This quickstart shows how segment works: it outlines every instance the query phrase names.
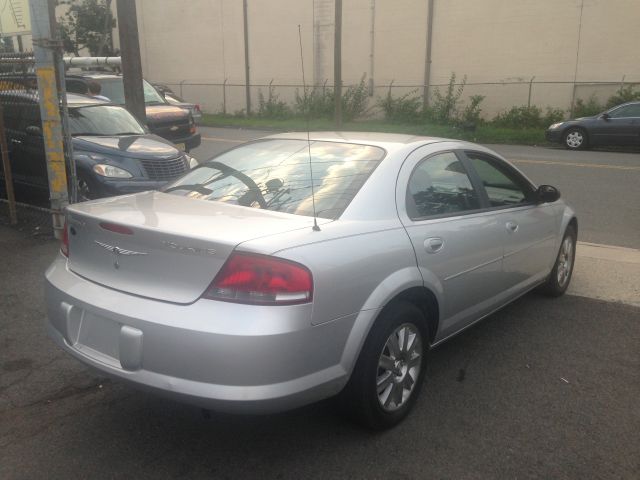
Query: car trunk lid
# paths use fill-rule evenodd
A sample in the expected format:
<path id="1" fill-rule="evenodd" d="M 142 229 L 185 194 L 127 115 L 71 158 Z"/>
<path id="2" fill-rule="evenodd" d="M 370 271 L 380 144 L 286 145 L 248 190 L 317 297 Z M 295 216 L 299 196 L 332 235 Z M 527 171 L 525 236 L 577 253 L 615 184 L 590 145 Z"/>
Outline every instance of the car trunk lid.
<path id="1" fill-rule="evenodd" d="M 191 303 L 200 297 L 238 244 L 248 240 L 305 228 L 311 229 L 313 218 L 232 205 L 219 202 L 210 202 L 156 192 L 144 193 L 76 204 L 68 208 L 69 242 L 69 268 L 78 275 L 105 286 L 132 294 L 175 303 Z"/>

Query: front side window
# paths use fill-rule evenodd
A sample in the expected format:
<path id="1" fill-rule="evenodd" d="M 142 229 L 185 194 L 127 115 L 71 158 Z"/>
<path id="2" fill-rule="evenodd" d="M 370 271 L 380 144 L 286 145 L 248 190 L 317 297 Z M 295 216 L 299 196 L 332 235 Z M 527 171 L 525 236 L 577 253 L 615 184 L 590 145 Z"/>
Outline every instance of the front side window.
<path id="1" fill-rule="evenodd" d="M 310 145 L 304 140 L 280 140 L 274 139 L 250 143 L 224 153 L 192 170 L 179 180 L 164 188 L 164 192 L 203 200 L 216 201 L 250 207 L 308 216 L 313 216 L 313 203 L 315 198 L 315 209 L 318 217 L 334 219 L 339 217 L 358 192 L 369 176 L 385 155 L 385 151 L 377 147 L 356 144 L 314 141 Z"/>
<path id="2" fill-rule="evenodd" d="M 23 133 L 27 126 L 36 126 L 41 127 L 40 114 L 39 107 L 36 99 L 31 100 L 24 97 L 2 96 L 0 99 L 0 105 L 2 105 L 2 112 L 5 124 L 5 128 Z"/>
<path id="3" fill-rule="evenodd" d="M 462 163 L 453 152 L 445 152 L 427 158 L 417 165 L 410 177 L 407 190 L 407 212 L 410 218 L 415 219 L 436 215 L 451 214 L 479 209 L 480 205 L 479 197 L 474 189 Z"/>
<path id="4" fill-rule="evenodd" d="M 143 128 L 137 120 L 123 107 L 110 105 L 94 105 L 90 106 L 69 109 L 69 128 L 72 135 L 102 136 L 113 135 L 141 135 L 145 133 Z"/>
<path id="5" fill-rule="evenodd" d="M 533 199 L 533 190 L 526 180 L 514 171 L 510 169 L 498 160 L 483 154 L 472 152 L 465 152 L 476 171 L 485 189 L 491 207 L 498 207 L 511 206 L 529 202 Z"/>

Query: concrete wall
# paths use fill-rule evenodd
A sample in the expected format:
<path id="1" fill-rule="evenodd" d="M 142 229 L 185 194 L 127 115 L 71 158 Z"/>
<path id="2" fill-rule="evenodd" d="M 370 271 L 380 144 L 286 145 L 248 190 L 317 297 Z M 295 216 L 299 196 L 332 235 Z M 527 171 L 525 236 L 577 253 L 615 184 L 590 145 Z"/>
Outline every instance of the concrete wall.
<path id="1" fill-rule="evenodd" d="M 534 84 L 530 101 L 539 106 L 570 107 L 574 82 L 612 82 L 609 86 L 578 86 L 576 95 L 586 98 L 593 93 L 603 99 L 616 90 L 618 81 L 640 82 L 640 0 L 435 0 L 432 40 L 432 85 L 446 84 L 453 71 L 461 78 L 467 76 L 465 95 L 480 94 L 487 96 L 482 106 L 486 117 L 510 107 L 527 103 L 529 92 L 528 81 L 535 76 L 535 82 L 566 82 Z M 244 55 L 242 2 L 238 0 L 137 0 L 144 73 L 150 80 L 173 84 L 190 101 L 199 102 L 206 111 L 221 111 L 224 103 L 229 114 L 244 108 Z M 393 80 L 396 95 L 415 90 L 420 93 L 424 80 L 427 15 L 427 0 L 345 0 L 343 8 L 343 80 L 345 84 L 356 84 L 364 74 L 373 81 L 375 95 L 384 95 Z M 293 102 L 296 86 L 302 84 L 298 36 L 298 24 L 302 30 L 307 83 L 322 84 L 326 79 L 331 85 L 333 77 L 333 0 L 248 0 L 248 12 L 251 84 L 292 85 L 274 88 L 281 99 Z M 258 89 L 266 95 L 267 87 L 252 87 L 252 104 L 257 105 Z M 226 99 L 220 84 L 226 80 Z"/>

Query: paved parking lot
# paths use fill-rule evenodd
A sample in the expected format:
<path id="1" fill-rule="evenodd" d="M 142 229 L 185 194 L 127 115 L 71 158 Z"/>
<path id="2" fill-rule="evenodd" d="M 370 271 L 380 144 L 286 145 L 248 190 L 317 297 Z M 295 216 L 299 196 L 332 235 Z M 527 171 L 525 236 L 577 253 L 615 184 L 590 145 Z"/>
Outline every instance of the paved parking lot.
<path id="1" fill-rule="evenodd" d="M 5 255 L 0 267 L 0 479 L 62 478 L 443 478 L 640 479 L 640 306 L 640 273 L 639 202 L 640 154 L 584 151 L 584 156 L 568 159 L 561 150 L 497 147 L 537 181 L 556 183 L 581 211 L 581 239 L 595 245 L 581 244 L 572 294 L 555 300 L 531 293 L 433 352 L 427 369 L 427 384 L 413 414 L 395 430 L 371 435 L 339 417 L 329 401 L 284 414 L 254 417 L 211 414 L 208 418 L 199 409 L 152 396 L 108 380 L 62 353 L 45 335 L 41 276 L 58 247 L 55 241 L 0 226 L 0 246 Z M 195 154 L 200 159 L 259 133 L 220 129 L 202 129 L 207 139 Z M 600 200 L 592 189 L 601 182 Z M 630 167 L 624 170 L 587 165 Z M 604 192 L 617 191 L 617 195 L 606 198 Z"/>

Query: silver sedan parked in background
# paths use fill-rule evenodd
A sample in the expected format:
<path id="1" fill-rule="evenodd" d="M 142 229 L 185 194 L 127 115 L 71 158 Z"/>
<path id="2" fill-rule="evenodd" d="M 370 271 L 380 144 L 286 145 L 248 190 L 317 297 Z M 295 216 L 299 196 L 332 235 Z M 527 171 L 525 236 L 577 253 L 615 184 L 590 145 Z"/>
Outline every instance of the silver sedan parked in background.
<path id="1" fill-rule="evenodd" d="M 88 202 L 69 207 L 61 252 L 45 274 L 50 334 L 62 348 L 86 364 L 141 387 L 216 410 L 238 412 L 271 412 L 293 408 L 339 394 L 344 404 L 362 424 L 379 430 L 399 423 L 413 407 L 422 385 L 429 350 L 537 286 L 553 296 L 565 293 L 571 278 L 577 234 L 577 219 L 553 186 L 537 186 L 493 151 L 474 144 L 444 139 L 368 133 L 316 133 L 275 135 L 237 147 L 206 162 L 158 192 L 149 192 Z"/>

